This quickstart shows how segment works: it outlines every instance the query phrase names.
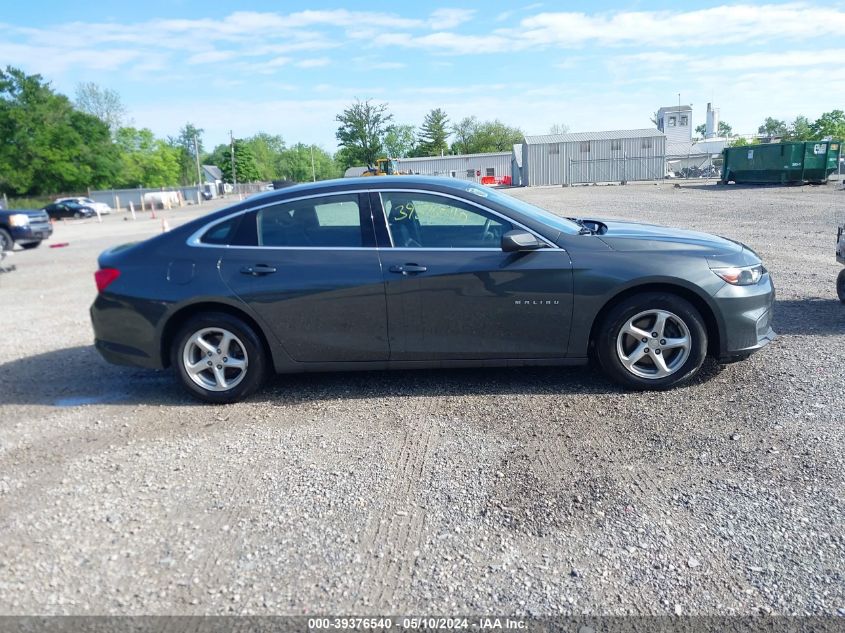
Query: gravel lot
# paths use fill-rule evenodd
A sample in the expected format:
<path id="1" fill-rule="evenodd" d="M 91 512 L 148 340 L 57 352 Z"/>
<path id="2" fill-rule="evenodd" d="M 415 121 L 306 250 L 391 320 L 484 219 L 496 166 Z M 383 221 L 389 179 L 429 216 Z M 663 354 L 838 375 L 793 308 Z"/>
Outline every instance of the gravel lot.
<path id="1" fill-rule="evenodd" d="M 723 368 L 710 364 L 700 382 L 668 393 L 624 393 L 592 369 L 470 370 L 281 376 L 248 402 L 230 406 L 201 406 L 185 396 L 169 374 L 109 366 L 94 352 L 87 310 L 96 293 L 92 276 L 98 252 L 110 245 L 155 234 L 161 221 L 125 221 L 120 213 L 96 222 L 58 224 L 52 243 L 69 242 L 68 247 L 13 253 L 17 271 L 0 275 L 0 453 L 0 613 L 7 614 L 452 614 L 456 613 L 573 614 L 845 614 L 845 308 L 835 298 L 834 222 L 845 217 L 845 192 L 837 186 L 777 188 L 720 187 L 694 183 L 512 190 L 514 195 L 562 213 L 626 218 L 710 231 L 743 240 L 760 253 L 777 283 L 776 342 L 748 361 Z M 200 212 L 186 209 L 163 213 L 172 226 Z"/>

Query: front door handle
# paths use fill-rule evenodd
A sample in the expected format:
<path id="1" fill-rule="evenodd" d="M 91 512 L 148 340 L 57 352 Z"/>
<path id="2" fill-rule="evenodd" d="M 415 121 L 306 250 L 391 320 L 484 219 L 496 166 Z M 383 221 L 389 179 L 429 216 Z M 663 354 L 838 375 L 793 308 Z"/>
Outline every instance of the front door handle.
<path id="1" fill-rule="evenodd" d="M 261 276 L 271 274 L 276 272 L 278 270 L 274 267 L 269 265 L 263 264 L 256 264 L 252 266 L 245 266 L 240 269 L 240 273 L 255 276 Z"/>
<path id="2" fill-rule="evenodd" d="M 399 265 L 395 265 L 390 267 L 390 272 L 405 274 L 420 273 L 427 271 L 427 267 L 409 263 L 410 264 Z"/>

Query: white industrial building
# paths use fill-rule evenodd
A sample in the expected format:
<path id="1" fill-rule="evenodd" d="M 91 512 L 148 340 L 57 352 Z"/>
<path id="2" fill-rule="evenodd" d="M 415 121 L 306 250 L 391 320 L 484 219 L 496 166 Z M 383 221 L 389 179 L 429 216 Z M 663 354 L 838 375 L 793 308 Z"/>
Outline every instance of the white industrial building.
<path id="1" fill-rule="evenodd" d="M 656 121 L 657 129 L 664 133 L 669 143 L 680 142 L 689 142 L 692 137 L 692 107 L 688 105 L 673 106 L 661 107 L 656 114 Z"/>
<path id="2" fill-rule="evenodd" d="M 504 152 L 405 158 L 395 158 L 399 172 L 433 176 L 443 176 L 480 182 L 483 177 L 500 179 L 511 176 L 511 167 L 512 151 Z"/>
<path id="3" fill-rule="evenodd" d="M 683 105 L 686 119 L 690 124 L 685 127 L 676 124 L 667 128 L 667 141 L 666 160 L 667 172 L 680 176 L 690 175 L 691 169 L 693 177 L 698 171 L 710 174 L 721 166 L 721 152 L 728 144 L 730 140 L 718 136 L 719 118 L 719 110 L 708 103 L 706 116 L 704 140 L 693 140 L 691 123 L 692 117 L 692 107 Z M 672 109 L 662 108 L 658 112 L 658 125 L 661 125 L 661 115 L 664 122 L 671 119 Z M 678 110 L 676 106 L 674 110 L 676 114 Z M 678 116 L 677 121 L 682 119 Z"/>
<path id="4" fill-rule="evenodd" d="M 527 186 L 558 185 L 569 185 L 587 183 L 636 181 L 661 179 L 665 176 L 666 135 L 654 128 L 532 136 L 525 137 L 522 147 L 522 165 L 521 184 Z"/>

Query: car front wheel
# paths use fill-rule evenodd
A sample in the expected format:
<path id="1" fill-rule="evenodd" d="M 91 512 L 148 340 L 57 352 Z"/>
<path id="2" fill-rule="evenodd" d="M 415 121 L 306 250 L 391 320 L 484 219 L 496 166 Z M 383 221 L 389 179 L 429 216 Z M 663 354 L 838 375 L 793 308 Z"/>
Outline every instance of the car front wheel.
<path id="1" fill-rule="evenodd" d="M 9 233 L 4 229 L 0 229 L 0 251 L 11 251 L 14 246 L 14 241 Z"/>
<path id="2" fill-rule="evenodd" d="M 171 352 L 171 361 L 184 388 L 195 397 L 210 403 L 231 403 L 242 399 L 254 392 L 261 386 L 265 377 L 267 365 L 263 346 L 254 330 L 239 318 L 223 313 L 205 313 L 192 318 L 181 327 L 175 337 Z"/>
<path id="3" fill-rule="evenodd" d="M 680 297 L 666 293 L 646 293 L 627 298 L 613 307 L 604 319 L 595 342 L 597 357 L 604 371 L 610 378 L 627 387 L 642 390 L 659 390 L 668 389 L 689 381 L 698 373 L 706 356 L 707 348 L 707 331 L 700 314 L 692 304 Z"/>

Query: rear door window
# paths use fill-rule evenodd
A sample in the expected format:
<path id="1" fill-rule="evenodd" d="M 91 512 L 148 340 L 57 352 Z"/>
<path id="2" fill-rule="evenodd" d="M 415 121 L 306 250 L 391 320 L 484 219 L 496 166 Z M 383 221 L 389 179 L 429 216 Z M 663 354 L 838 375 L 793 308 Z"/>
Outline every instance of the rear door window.
<path id="1" fill-rule="evenodd" d="M 282 203 L 260 209 L 257 214 L 258 240 L 259 246 L 274 247 L 321 247 L 326 248 L 363 247 L 361 213 L 358 194 L 345 194 L 312 198 Z"/>

